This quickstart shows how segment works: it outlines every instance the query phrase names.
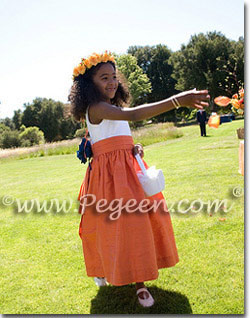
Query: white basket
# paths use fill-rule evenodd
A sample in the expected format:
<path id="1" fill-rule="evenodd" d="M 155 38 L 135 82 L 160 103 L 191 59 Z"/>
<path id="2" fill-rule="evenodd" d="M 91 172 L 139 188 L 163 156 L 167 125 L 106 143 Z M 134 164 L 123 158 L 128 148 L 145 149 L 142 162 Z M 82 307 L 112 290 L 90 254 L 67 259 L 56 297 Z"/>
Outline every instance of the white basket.
<path id="1" fill-rule="evenodd" d="M 152 196 L 164 190 L 165 186 L 165 181 L 163 173 L 161 169 L 156 169 L 155 166 L 149 167 L 151 168 L 146 169 L 142 160 L 139 154 L 136 154 L 135 157 L 141 169 L 142 173 L 137 173 L 140 182 L 143 188 L 146 195 L 147 197 Z"/>

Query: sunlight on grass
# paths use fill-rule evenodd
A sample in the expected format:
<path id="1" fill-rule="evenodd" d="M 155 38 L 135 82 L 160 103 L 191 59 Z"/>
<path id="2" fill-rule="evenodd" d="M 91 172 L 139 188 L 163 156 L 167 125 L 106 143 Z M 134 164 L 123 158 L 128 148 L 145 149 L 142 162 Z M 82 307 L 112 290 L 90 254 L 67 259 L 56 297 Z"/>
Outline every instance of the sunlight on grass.
<path id="1" fill-rule="evenodd" d="M 234 187 L 244 188 L 244 177 L 238 173 L 239 166 L 238 159 L 239 141 L 236 135 L 236 129 L 243 126 L 243 120 L 221 125 L 217 130 L 207 127 L 208 138 L 199 137 L 199 126 L 181 127 L 182 138 L 168 139 L 164 133 L 164 125 L 145 129 L 143 136 L 155 135 L 151 139 L 158 138 L 158 131 L 162 130 L 159 143 L 150 144 L 144 148 L 146 162 L 163 170 L 166 183 L 164 194 L 171 214 L 180 261 L 177 265 L 171 268 L 159 270 L 158 280 L 145 282 L 157 302 L 150 308 L 143 308 L 138 305 L 133 284 L 121 287 L 109 286 L 98 289 L 92 278 L 86 275 L 81 243 L 78 233 L 80 216 L 77 212 L 77 197 L 87 166 L 80 163 L 75 154 L 55 155 L 30 158 L 0 160 L 0 256 L 1 260 L 0 277 L 0 313 L 5 314 L 207 314 L 244 314 L 244 194 L 236 198 L 233 194 Z M 36 197 L 40 202 L 54 198 L 73 202 L 68 213 L 16 213 L 13 205 L 3 205 L 3 198 L 8 199 L 31 200 Z M 224 213 L 223 209 L 210 214 L 205 211 L 187 216 L 179 214 L 178 204 L 183 198 L 191 202 L 199 198 L 204 202 L 227 199 L 232 206 L 231 211 Z M 136 140 L 141 132 L 137 131 Z"/>

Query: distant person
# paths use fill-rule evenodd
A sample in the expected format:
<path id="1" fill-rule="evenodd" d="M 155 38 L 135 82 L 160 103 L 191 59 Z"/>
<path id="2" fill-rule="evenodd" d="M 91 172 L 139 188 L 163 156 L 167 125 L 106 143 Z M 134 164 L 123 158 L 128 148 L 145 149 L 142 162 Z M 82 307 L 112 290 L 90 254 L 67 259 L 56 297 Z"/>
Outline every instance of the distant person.
<path id="1" fill-rule="evenodd" d="M 235 120 L 235 114 L 233 113 L 230 114 L 231 120 Z"/>
<path id="2" fill-rule="evenodd" d="M 201 136 L 205 136 L 206 138 L 206 129 L 207 115 L 205 110 L 203 109 L 199 109 L 197 112 L 197 120 L 200 126 L 200 128 Z"/>

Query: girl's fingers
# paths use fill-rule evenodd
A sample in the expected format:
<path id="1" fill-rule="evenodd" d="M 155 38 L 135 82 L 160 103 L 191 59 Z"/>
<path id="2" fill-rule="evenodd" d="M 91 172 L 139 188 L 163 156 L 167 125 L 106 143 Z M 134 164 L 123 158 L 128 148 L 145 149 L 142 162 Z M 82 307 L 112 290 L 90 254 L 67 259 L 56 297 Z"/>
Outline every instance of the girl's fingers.
<path id="1" fill-rule="evenodd" d="M 134 155 L 138 154 L 139 152 L 139 150 L 137 146 L 134 146 L 133 151 Z"/>
<path id="2" fill-rule="evenodd" d="M 136 144 L 134 147 L 134 154 L 139 154 L 141 157 L 142 159 L 144 156 L 143 146 L 140 144 Z"/>
<path id="3" fill-rule="evenodd" d="M 198 104 L 202 105 L 204 107 L 208 107 L 209 105 L 209 103 L 202 101 L 196 100 L 195 103 Z"/>
<path id="4" fill-rule="evenodd" d="M 201 99 L 208 100 L 210 99 L 210 95 L 209 95 L 207 90 L 202 90 L 200 91 L 194 91 L 193 93 L 196 97 L 197 98 Z"/>
<path id="5" fill-rule="evenodd" d="M 197 91 L 191 91 L 193 94 L 198 95 L 206 95 L 204 96 L 208 95 L 208 90 L 201 90 Z"/>
<path id="6" fill-rule="evenodd" d="M 210 96 L 208 95 L 202 95 L 204 94 L 198 96 L 196 94 L 195 97 L 197 100 L 202 100 L 209 101 L 210 100 Z"/>
<path id="7" fill-rule="evenodd" d="M 204 109 L 202 108 L 204 107 L 199 104 L 195 103 L 194 106 L 194 107 L 200 109 Z"/>
<path id="8" fill-rule="evenodd" d="M 143 148 L 141 144 L 137 144 L 135 145 L 133 151 L 134 149 L 134 155 L 139 154 L 143 159 L 144 153 Z"/>
<path id="9" fill-rule="evenodd" d="M 199 109 L 203 109 L 203 107 L 209 107 L 210 95 L 208 94 L 208 90 L 198 90 L 195 89 L 183 92 L 182 92 L 175 96 L 180 98 L 185 96 L 185 100 L 183 102 L 183 106 L 188 105 L 185 107 L 191 107 Z"/>
<path id="10" fill-rule="evenodd" d="M 199 95 L 203 94 L 204 95 L 208 95 L 208 90 L 202 90 L 198 91 L 194 91 L 194 94 Z"/>
<path id="11" fill-rule="evenodd" d="M 208 107 L 209 105 L 209 103 L 201 101 L 200 104 L 205 107 Z"/>

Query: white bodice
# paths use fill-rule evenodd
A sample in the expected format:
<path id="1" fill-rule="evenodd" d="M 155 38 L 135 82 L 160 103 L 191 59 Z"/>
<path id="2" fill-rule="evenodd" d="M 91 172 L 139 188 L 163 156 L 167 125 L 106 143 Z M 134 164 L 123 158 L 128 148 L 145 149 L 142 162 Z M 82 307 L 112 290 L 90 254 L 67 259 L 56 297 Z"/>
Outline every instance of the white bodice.
<path id="1" fill-rule="evenodd" d="M 88 115 L 88 109 L 87 107 L 86 114 L 86 119 L 88 130 L 89 131 L 91 144 L 93 144 L 97 142 L 98 141 L 111 137 L 124 135 L 129 136 L 131 136 L 131 131 L 128 122 L 123 120 L 111 120 L 103 119 L 100 124 L 94 124 L 90 123 Z"/>

